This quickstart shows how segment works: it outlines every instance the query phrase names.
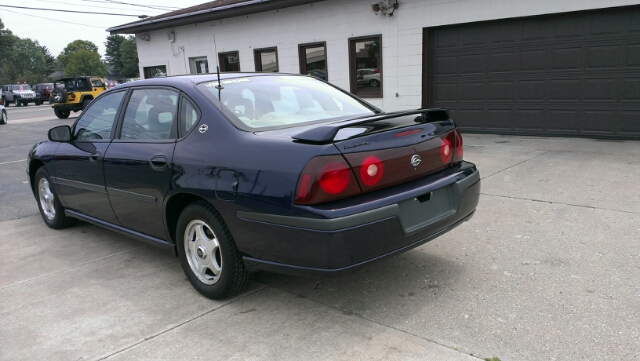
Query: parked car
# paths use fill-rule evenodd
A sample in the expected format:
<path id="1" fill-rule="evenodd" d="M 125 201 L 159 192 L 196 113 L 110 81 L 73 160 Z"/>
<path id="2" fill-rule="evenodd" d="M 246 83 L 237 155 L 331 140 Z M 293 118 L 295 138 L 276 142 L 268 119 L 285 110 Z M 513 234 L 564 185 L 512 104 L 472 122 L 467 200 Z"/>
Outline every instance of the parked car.
<path id="1" fill-rule="evenodd" d="M 39 98 L 39 102 L 35 103 L 38 104 L 38 105 L 50 100 L 50 94 L 53 89 L 53 83 L 41 83 L 37 84 L 35 84 L 32 88 L 35 93 L 36 93 L 36 97 Z"/>
<path id="2" fill-rule="evenodd" d="M 51 100 L 55 115 L 60 119 L 65 119 L 69 117 L 71 111 L 75 112 L 83 110 L 93 99 L 106 90 L 106 86 L 103 79 L 99 77 L 85 76 L 79 77 L 63 78 L 55 81 L 51 93 Z"/>
<path id="3" fill-rule="evenodd" d="M 2 99 L 0 97 L 0 125 L 2 125 L 7 124 L 8 120 L 8 116 L 4 106 L 3 103 Z"/>
<path id="4" fill-rule="evenodd" d="M 380 70 L 378 69 L 367 68 L 364 68 L 356 70 L 357 82 L 358 86 L 362 86 L 367 85 L 373 87 L 380 87 Z"/>
<path id="5" fill-rule="evenodd" d="M 307 72 L 307 75 L 310 75 L 323 80 L 327 80 L 327 76 L 326 71 L 325 69 L 312 69 Z"/>
<path id="6" fill-rule="evenodd" d="M 310 76 L 263 73 L 228 73 L 218 75 L 195 75 L 141 80 L 108 90 L 95 99 L 71 126 L 63 125 L 50 129 L 47 141 L 36 144 L 28 154 L 28 177 L 44 222 L 51 228 L 64 228 L 81 219 L 177 253 L 188 280 L 204 297 L 225 298 L 243 289 L 251 272 L 268 271 L 299 275 L 332 276 L 348 272 L 379 259 L 411 249 L 437 237 L 471 218 L 479 201 L 480 177 L 475 165 L 463 160 L 463 141 L 457 125 L 442 108 L 387 113 L 338 88 Z"/>
<path id="7" fill-rule="evenodd" d="M 105 85 L 107 89 L 109 89 L 120 84 L 118 83 L 120 82 L 112 80 L 104 79 Z"/>
<path id="8" fill-rule="evenodd" d="M 35 93 L 28 84 L 7 84 L 2 87 L 2 95 L 3 103 L 8 107 L 12 102 L 17 106 L 27 106 L 29 102 L 39 105 L 41 104 Z"/>

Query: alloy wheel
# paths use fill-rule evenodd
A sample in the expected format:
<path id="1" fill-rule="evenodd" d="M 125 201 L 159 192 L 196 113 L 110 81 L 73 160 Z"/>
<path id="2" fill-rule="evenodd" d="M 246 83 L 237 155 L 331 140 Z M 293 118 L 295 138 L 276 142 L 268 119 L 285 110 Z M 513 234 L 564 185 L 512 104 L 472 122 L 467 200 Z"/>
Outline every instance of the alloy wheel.
<path id="1" fill-rule="evenodd" d="M 40 205 L 46 218 L 50 220 L 54 220 L 56 213 L 55 206 L 54 204 L 55 198 L 50 188 L 50 184 L 47 179 L 41 178 L 38 185 L 38 192 Z"/>
<path id="2" fill-rule="evenodd" d="M 209 285 L 215 284 L 220 278 L 223 266 L 220 245 L 216 236 L 211 228 L 204 222 L 200 220 L 193 220 L 186 226 L 184 237 L 184 245 L 186 257 L 191 270 L 202 283 Z"/>

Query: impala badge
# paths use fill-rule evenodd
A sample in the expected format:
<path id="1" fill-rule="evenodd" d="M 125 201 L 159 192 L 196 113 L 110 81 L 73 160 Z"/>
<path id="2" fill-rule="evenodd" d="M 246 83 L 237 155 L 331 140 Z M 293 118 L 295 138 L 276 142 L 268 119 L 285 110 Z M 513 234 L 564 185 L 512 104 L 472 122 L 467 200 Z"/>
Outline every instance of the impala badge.
<path id="1" fill-rule="evenodd" d="M 410 160 L 410 164 L 414 167 L 417 167 L 421 162 L 421 157 L 417 154 L 416 154 L 412 156 Z"/>
<path id="2" fill-rule="evenodd" d="M 208 126 L 205 124 L 204 124 L 199 127 L 199 131 L 200 133 L 204 133 L 208 130 Z"/>

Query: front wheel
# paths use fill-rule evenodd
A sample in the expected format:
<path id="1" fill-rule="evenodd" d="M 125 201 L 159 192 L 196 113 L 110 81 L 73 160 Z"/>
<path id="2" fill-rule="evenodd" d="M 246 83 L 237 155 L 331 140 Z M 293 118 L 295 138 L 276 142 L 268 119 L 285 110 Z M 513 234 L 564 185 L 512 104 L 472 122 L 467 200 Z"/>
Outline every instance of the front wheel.
<path id="1" fill-rule="evenodd" d="M 3 109 L 1 113 L 0 121 L 0 125 L 2 125 L 7 124 L 8 120 L 7 114 L 5 110 Z"/>
<path id="2" fill-rule="evenodd" d="M 185 208 L 179 218 L 177 226 L 177 248 L 182 268 L 193 287 L 204 296 L 213 299 L 221 299 L 231 296 L 246 287 L 249 277 L 229 230 L 216 210 L 208 202 L 200 201 L 190 205 Z"/>
<path id="3" fill-rule="evenodd" d="M 59 229 L 73 225 L 77 221 L 74 218 L 66 217 L 63 207 L 54 191 L 47 172 L 45 168 L 41 167 L 37 171 L 35 175 L 34 184 L 36 188 L 36 195 L 40 212 L 44 221 L 50 228 Z"/>
<path id="4" fill-rule="evenodd" d="M 69 117 L 70 113 L 70 111 L 68 110 L 62 110 L 54 108 L 54 112 L 56 116 L 60 119 L 66 119 Z"/>

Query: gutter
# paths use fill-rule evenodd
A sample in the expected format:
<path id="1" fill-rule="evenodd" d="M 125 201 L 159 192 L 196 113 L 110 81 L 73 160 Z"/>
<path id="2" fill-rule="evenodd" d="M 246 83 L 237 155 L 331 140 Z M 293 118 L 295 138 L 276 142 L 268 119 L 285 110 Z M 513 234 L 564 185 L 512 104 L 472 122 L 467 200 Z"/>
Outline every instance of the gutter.
<path id="1" fill-rule="evenodd" d="M 162 29 L 173 26 L 169 24 L 160 27 L 160 23 L 173 23 L 179 26 L 184 25 L 232 17 L 234 16 L 250 14 L 282 8 L 322 1 L 324 0 L 286 0 L 282 1 L 266 0 L 250 0 L 250 1 L 211 8 L 157 19 L 151 19 L 122 25 L 109 28 L 105 30 L 111 34 L 134 34 L 140 32 Z M 206 15 L 219 12 L 228 12 L 228 15 L 222 14 L 219 18 L 214 15 L 210 16 Z M 255 11 L 251 11 L 251 9 L 242 10 L 248 6 L 257 5 Z M 187 23 L 186 19 L 192 17 L 197 18 Z"/>

